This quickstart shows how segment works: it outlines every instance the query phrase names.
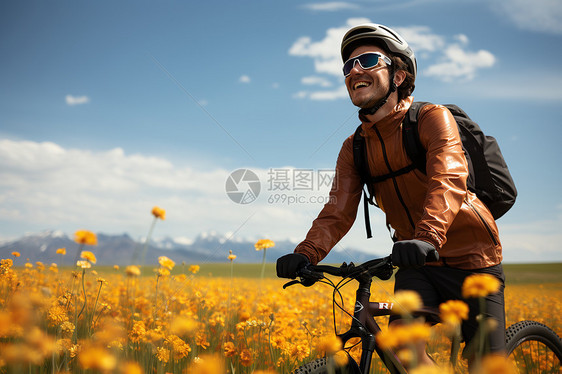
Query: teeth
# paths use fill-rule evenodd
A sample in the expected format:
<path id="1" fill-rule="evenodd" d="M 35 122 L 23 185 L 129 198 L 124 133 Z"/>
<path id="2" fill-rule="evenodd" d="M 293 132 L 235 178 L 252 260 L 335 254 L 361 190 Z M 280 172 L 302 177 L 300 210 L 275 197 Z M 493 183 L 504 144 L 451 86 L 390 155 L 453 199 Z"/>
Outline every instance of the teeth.
<path id="1" fill-rule="evenodd" d="M 366 82 L 362 81 L 359 82 L 358 82 L 354 85 L 354 89 L 357 89 L 363 87 L 368 87 L 370 84 Z"/>

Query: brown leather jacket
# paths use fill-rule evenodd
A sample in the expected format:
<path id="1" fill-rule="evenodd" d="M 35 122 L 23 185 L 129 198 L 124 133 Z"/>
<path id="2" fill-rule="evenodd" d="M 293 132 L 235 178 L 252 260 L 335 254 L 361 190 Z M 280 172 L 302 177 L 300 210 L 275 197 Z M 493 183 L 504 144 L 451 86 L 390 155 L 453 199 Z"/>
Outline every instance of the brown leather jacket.
<path id="1" fill-rule="evenodd" d="M 483 268 L 499 264 L 502 259 L 502 250 L 495 221 L 486 206 L 471 192 L 467 190 L 466 181 L 468 174 L 467 165 L 455 120 L 445 107 L 437 105 L 426 105 L 420 110 L 418 121 L 420 140 L 427 152 L 426 175 L 417 170 L 374 184 L 372 189 L 379 207 L 385 212 L 387 222 L 394 229 L 397 240 L 420 239 L 433 244 L 439 252 L 441 259 L 439 263 L 463 269 Z M 294 252 L 305 254 L 314 265 L 323 259 L 334 246 L 349 230 L 354 223 L 362 192 L 362 183 L 354 164 L 352 135 L 345 140 L 337 160 L 335 182 L 331 189 L 329 202 L 324 207 L 310 229 L 305 240 L 298 245 Z M 414 98 L 410 97 L 399 102 L 393 110 L 376 124 L 368 122 L 367 118 L 360 116 L 367 149 L 369 167 L 372 176 L 381 176 L 389 173 L 389 167 L 395 171 L 410 165 L 402 140 L 401 123 Z"/>

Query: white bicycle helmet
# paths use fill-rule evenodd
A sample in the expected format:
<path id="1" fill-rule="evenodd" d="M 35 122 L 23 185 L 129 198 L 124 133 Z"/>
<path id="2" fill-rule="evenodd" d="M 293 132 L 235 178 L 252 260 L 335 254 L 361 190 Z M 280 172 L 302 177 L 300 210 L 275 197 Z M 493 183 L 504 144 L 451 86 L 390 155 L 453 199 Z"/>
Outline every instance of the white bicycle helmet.
<path id="1" fill-rule="evenodd" d="M 382 42 L 389 51 L 401 57 L 403 61 L 407 64 L 409 72 L 412 73 L 415 79 L 417 72 L 417 64 L 414 52 L 409 46 L 407 42 L 395 31 L 383 25 L 371 23 L 367 23 L 353 27 L 347 32 L 343 38 L 341 46 L 341 53 L 343 62 L 347 61 L 354 49 L 361 45 L 368 44 L 369 40 Z"/>

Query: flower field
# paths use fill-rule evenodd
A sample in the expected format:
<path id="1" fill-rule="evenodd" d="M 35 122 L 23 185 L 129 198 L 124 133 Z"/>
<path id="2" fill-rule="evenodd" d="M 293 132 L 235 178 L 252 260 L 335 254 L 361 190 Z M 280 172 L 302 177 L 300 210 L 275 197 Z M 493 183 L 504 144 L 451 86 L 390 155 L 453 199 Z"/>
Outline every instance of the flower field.
<path id="1" fill-rule="evenodd" d="M 262 265 L 252 267 L 259 276 L 238 273 L 235 254 L 230 251 L 227 275 L 215 276 L 203 273 L 197 264 L 176 265 L 172 258 L 163 257 L 150 269 L 143 268 L 144 276 L 138 266 L 97 267 L 95 252 L 83 250 L 84 245 L 96 245 L 96 236 L 82 229 L 76 233 L 76 241 L 80 246 L 75 258 L 76 267 L 60 269 L 55 263 L 48 265 L 18 258 L 20 253 L 15 252 L 0 261 L 0 373 L 92 372 L 121 373 L 287 373 L 312 359 L 327 355 L 339 364 L 348 360 L 334 334 L 334 320 L 332 312 L 332 288 L 322 284 L 309 288 L 298 286 L 282 289 L 284 281 L 271 276 L 264 276 L 266 250 L 276 244 L 269 240 L 259 240 L 255 246 L 257 251 L 263 251 Z M 544 323 L 560 334 L 562 330 L 561 312 L 562 283 L 536 284 L 521 283 L 508 286 L 506 292 L 507 325 L 529 318 Z M 468 312 L 463 302 L 450 302 L 442 305 L 441 312 L 445 325 L 431 329 L 420 323 L 394 330 L 387 329 L 387 317 L 376 317 L 383 330 L 379 337 L 390 348 L 418 339 L 428 340 L 432 356 L 438 363 L 446 364 L 450 352 L 449 325 L 456 327 Z M 406 293 L 392 296 L 393 281 L 382 282 L 374 279 L 371 299 L 381 302 L 395 302 L 405 314 L 419 306 L 419 296 Z M 498 288 L 497 281 L 479 277 L 469 282 L 466 291 L 469 297 L 482 297 Z M 341 302 L 349 312 L 354 306 L 355 282 L 342 289 Z M 351 322 L 344 312 L 337 311 L 334 318 L 339 333 Z M 385 372 L 379 359 L 372 364 L 372 373 Z M 152 211 L 155 219 L 164 219 L 164 211 Z M 61 257 L 66 255 L 66 248 L 56 251 Z M 359 351 L 355 348 L 349 351 L 355 358 Z M 401 359 L 408 360 L 407 352 L 402 352 Z"/>

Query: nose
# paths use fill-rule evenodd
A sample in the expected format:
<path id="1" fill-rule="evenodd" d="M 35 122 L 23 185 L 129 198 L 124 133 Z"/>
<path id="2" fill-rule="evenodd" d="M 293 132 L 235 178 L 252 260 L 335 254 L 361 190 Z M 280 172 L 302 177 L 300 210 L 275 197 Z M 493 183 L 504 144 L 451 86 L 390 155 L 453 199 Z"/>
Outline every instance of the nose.
<path id="1" fill-rule="evenodd" d="M 353 67 L 350 72 L 350 74 L 354 74 L 361 73 L 363 69 L 363 68 L 361 65 L 361 64 L 357 58 L 353 63 Z"/>

